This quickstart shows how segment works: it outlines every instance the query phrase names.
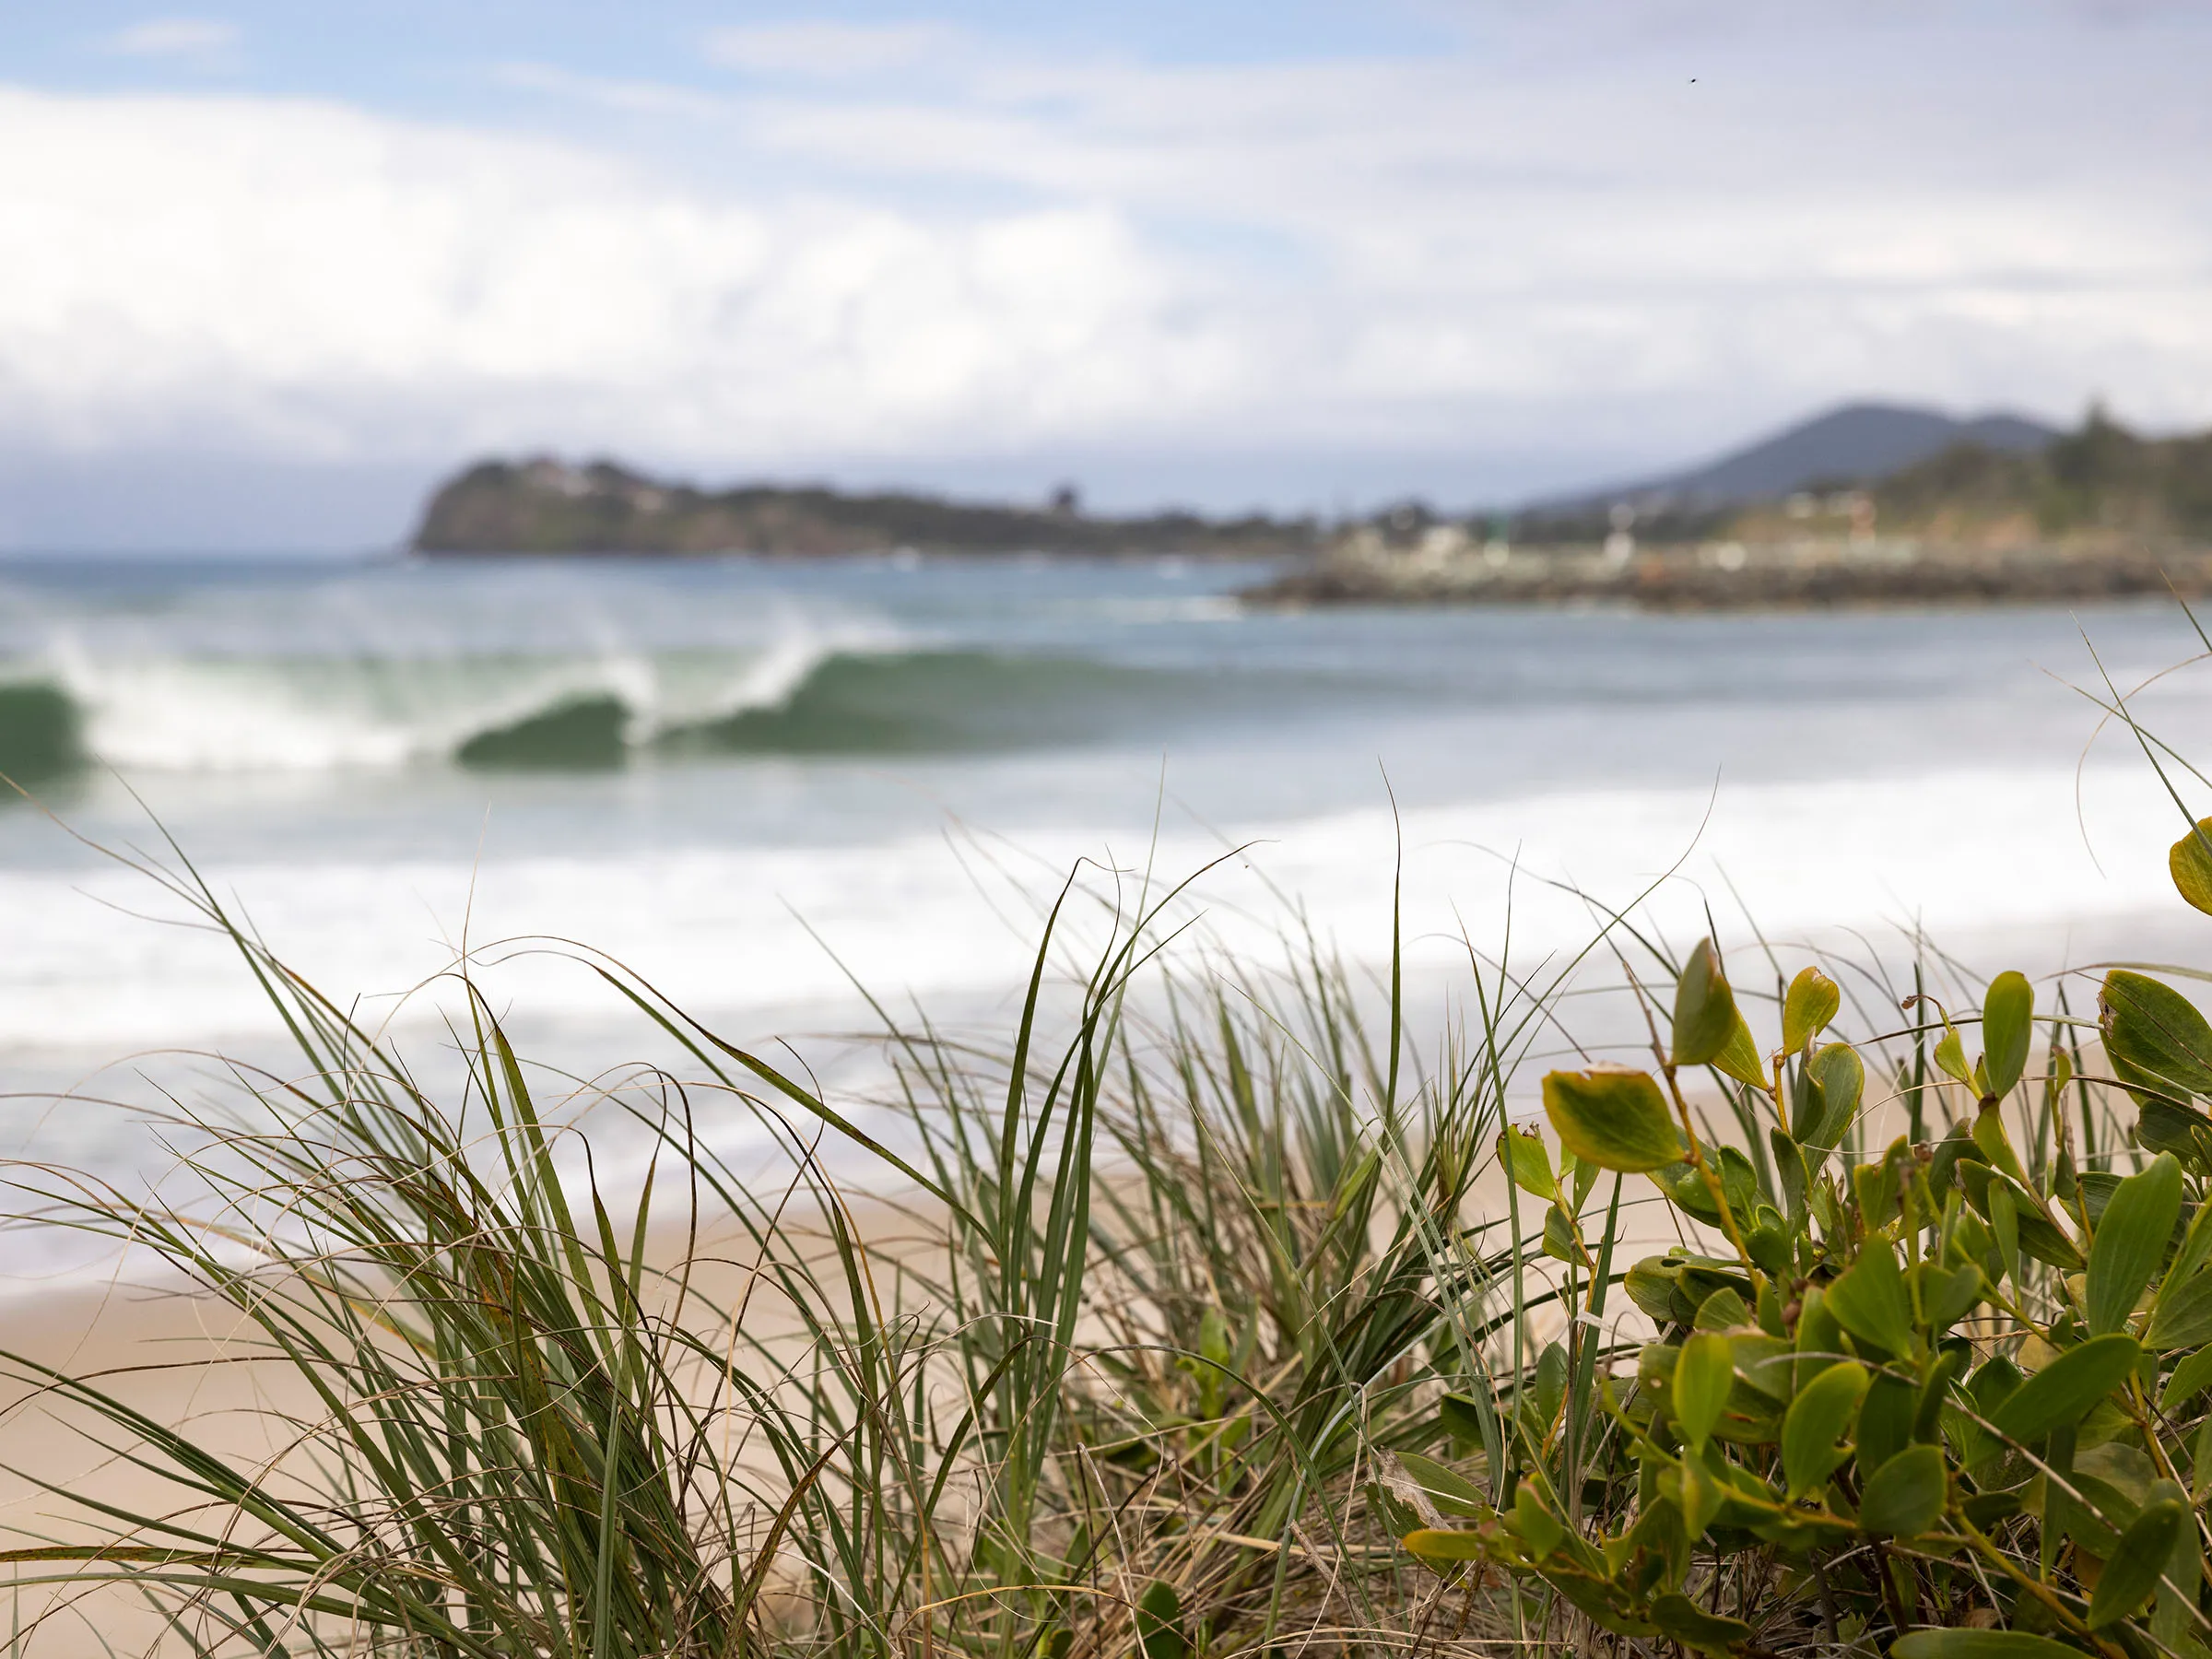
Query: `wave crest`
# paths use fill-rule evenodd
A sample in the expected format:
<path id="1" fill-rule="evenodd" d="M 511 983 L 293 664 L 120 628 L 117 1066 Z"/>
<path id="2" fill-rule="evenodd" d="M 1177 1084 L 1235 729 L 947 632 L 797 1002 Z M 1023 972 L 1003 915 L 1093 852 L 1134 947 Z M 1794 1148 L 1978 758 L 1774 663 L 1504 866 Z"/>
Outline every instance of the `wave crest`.
<path id="1" fill-rule="evenodd" d="M 567 660 L 504 656 L 451 659 L 146 659 L 104 664 L 58 652 L 42 671 L 0 684 L 0 771 L 27 783 L 101 763 L 127 771 L 313 771 L 442 763 L 484 770 L 613 768 L 644 756 L 919 754 L 1018 747 L 1099 736 L 1190 706 L 1197 675 L 1115 665 L 1080 657 L 925 646 L 879 633 L 795 635 L 759 651 L 621 654 Z"/>

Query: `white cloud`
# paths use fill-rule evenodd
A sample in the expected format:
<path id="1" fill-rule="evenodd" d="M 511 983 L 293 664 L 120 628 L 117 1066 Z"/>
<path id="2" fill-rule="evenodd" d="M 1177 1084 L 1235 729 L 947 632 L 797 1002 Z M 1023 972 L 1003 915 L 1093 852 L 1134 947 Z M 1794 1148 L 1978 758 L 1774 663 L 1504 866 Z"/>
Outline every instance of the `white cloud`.
<path id="1" fill-rule="evenodd" d="M 795 26 L 723 32 L 714 51 L 749 77 L 723 94 L 512 65 L 503 78 L 641 118 L 682 117 L 677 164 L 294 100 L 0 95 L 0 152 L 53 159 L 0 179 L 0 437 L 93 448 L 184 434 L 294 455 L 450 458 L 477 447 L 608 447 L 731 468 L 806 466 L 811 459 L 1083 451 L 1686 453 L 1833 397 L 1876 394 L 2070 413 L 2093 391 L 2152 422 L 2212 421 L 2212 108 L 2194 96 L 2190 20 L 2012 39 L 1999 30 L 1691 31 L 1631 52 L 1544 35 L 1433 58 L 1189 66 L 1027 57 L 937 29 Z M 905 54 L 930 72 L 867 79 Z"/>
<path id="2" fill-rule="evenodd" d="M 807 22 L 718 29 L 705 38 L 709 58 L 729 67 L 753 72 L 829 77 L 869 76 L 906 66 L 924 58 L 939 55 L 959 41 L 954 30 L 935 24 L 872 25 Z"/>
<path id="3" fill-rule="evenodd" d="M 558 65 L 534 62 L 512 62 L 496 65 L 491 77 L 500 85 L 555 96 L 624 113 L 718 119 L 729 115 L 728 102 L 712 95 L 655 82 L 579 74 Z"/>
<path id="4" fill-rule="evenodd" d="M 0 180 L 0 429 L 19 442 L 43 435 L 88 447 L 212 434 L 303 454 L 447 453 L 471 445 L 551 441 L 782 457 L 838 447 L 900 449 L 947 432 L 1006 428 L 1022 435 L 1111 429 L 1185 391 L 1188 378 L 1157 335 L 1167 276 L 1111 208 L 1057 206 L 944 224 L 844 202 L 751 204 L 708 197 L 571 147 L 377 119 L 342 107 L 238 100 L 88 100 L 16 93 L 0 96 L 0 150 L 58 159 Z"/>
<path id="5" fill-rule="evenodd" d="M 241 34 L 234 23 L 201 18 L 168 18 L 147 20 L 112 34 L 101 42 L 108 51 L 127 56 L 205 62 L 228 58 L 239 45 Z"/>

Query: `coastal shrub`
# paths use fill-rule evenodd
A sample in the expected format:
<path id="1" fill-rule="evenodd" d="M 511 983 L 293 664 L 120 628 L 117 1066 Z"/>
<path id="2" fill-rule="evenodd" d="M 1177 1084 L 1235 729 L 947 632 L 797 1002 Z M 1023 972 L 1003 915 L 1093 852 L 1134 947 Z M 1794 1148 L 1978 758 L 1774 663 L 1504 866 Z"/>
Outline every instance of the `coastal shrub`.
<path id="1" fill-rule="evenodd" d="M 1430 1476 L 1474 1494 L 1456 1519 L 1407 1531 L 1403 1547 L 1446 1575 L 1493 1568 L 1547 1590 L 1604 1632 L 1716 1653 L 1760 1647 L 1773 1596 L 1814 1599 L 1829 1643 L 1886 1630 L 1902 1659 L 2089 1652 L 2195 1653 L 2207 1643 L 2200 1502 L 2212 1479 L 2212 1209 L 2202 1202 L 2212 1168 L 2212 1025 L 2165 981 L 2121 968 L 2103 976 L 2094 1027 L 2052 1009 L 2030 1142 L 2018 1142 L 2004 1108 L 2027 1077 L 2037 1022 L 2034 987 L 2015 972 L 1989 984 L 1979 1015 L 1980 1054 L 1939 1006 L 1917 998 L 1928 1043 L 1900 1093 L 1944 1088 L 1971 1109 L 1932 1140 L 1902 1133 L 1849 1163 L 1836 1159 L 1841 1130 L 1861 1112 L 1869 1068 L 1851 1044 L 1821 1041 L 1841 997 L 1818 967 L 1803 969 L 1781 997 L 1779 1042 L 1762 1049 L 1704 942 L 1676 982 L 1669 1031 L 1653 1067 L 1553 1071 L 1542 1083 L 1546 1113 L 1572 1168 L 1649 1175 L 1697 1241 L 1638 1260 L 1618 1283 L 1656 1329 L 1632 1370 L 1594 1378 L 1579 1401 L 1542 1394 L 1500 1434 L 1480 1399 L 1464 1403 L 1512 1474 L 1487 1485 L 1441 1461 Z M 1518 1188 L 1551 1206 L 1563 1253 L 1593 1265 L 1579 1318 L 1600 1329 L 1612 1275 L 1592 1260 L 1542 1143 L 1508 1130 L 1503 1151 Z M 1701 1065 L 1761 1122 L 1766 1158 L 1701 1137 L 1683 1077 Z M 2136 1111 L 2126 1165 L 2100 1158 L 2081 1061 L 2086 1034 Z M 2176 885 L 2201 909 L 2205 826 L 2173 847 Z M 1576 1412 L 1587 1454 L 1563 1460 L 1556 1450 Z"/>

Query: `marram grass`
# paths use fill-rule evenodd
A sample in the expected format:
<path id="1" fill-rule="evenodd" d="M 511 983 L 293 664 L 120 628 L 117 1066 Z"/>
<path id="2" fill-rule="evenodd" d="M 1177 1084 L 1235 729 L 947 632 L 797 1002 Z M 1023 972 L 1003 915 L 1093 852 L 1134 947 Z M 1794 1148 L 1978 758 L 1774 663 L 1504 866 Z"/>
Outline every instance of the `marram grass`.
<path id="1" fill-rule="evenodd" d="M 465 1085 L 436 1100 L 347 1013 L 290 972 L 187 874 L 176 883 L 268 990 L 300 1053 L 295 1076 L 235 1075 L 253 1111 L 215 1122 L 157 1199 L 53 1170 L 18 1168 L 24 1226 L 76 1229 L 149 1254 L 237 1313 L 293 1390 L 270 1457 L 245 1460 L 133 1406 L 104 1380 L 6 1360 L 22 1401 L 96 1433 L 161 1491 L 132 1507 L 56 1490 L 48 1535 L 9 1549 L 22 1648 L 84 1647 L 99 1594 L 150 1607 L 161 1652 L 636 1659 L 643 1655 L 990 1659 L 1287 1659 L 1308 1653 L 1885 1653 L 1920 1659 L 2192 1655 L 2212 1647 L 2199 1502 L 2212 1484 L 2212 1030 L 2164 976 L 2115 969 L 2092 986 L 2004 976 L 1971 993 L 1934 957 L 1900 985 L 1870 965 L 1761 959 L 1758 994 L 1704 940 L 1680 957 L 1622 918 L 1601 939 L 1648 1019 L 1649 1053 L 1622 1066 L 1560 1051 L 1573 963 L 1532 979 L 1469 953 L 1462 1023 L 1417 1063 L 1393 979 L 1376 997 L 1309 949 L 1281 976 L 1160 953 L 1164 900 L 1120 915 L 1085 974 L 1061 971 L 1052 920 L 1005 1050 L 892 1028 L 897 1133 L 842 1113 L 784 1068 L 724 1042 L 617 968 L 599 971 L 687 1059 L 606 1093 L 654 1150 L 619 1204 L 574 1149 L 486 998 L 461 980 Z M 742 1178 L 694 1125 L 749 1112 L 788 1155 L 783 1179 Z M 2182 895 L 2212 909 L 2212 844 L 2194 827 L 2173 853 Z M 1541 1098 L 1545 1128 L 1515 1128 L 1507 1107 Z"/>

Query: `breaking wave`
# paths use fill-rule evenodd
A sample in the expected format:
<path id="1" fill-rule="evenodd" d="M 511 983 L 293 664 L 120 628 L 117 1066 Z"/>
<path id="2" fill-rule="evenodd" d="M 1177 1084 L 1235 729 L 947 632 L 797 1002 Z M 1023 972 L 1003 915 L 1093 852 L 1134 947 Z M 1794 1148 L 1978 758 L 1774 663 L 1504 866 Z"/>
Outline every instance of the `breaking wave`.
<path id="1" fill-rule="evenodd" d="M 446 763 L 478 769 L 600 769 L 644 758 L 744 754 L 819 756 L 976 751 L 1079 740 L 1189 704 L 1195 675 L 1111 665 L 1082 657 L 931 646 L 884 634 L 799 635 L 756 651 L 688 651 L 562 659 L 512 655 L 453 658 L 137 658 L 102 662 L 64 652 L 0 681 L 0 771 L 27 783 L 100 764 L 133 771 L 311 771 Z"/>

